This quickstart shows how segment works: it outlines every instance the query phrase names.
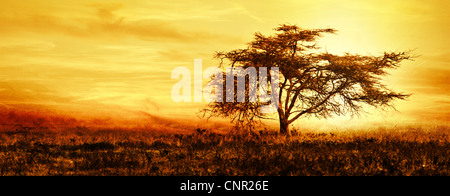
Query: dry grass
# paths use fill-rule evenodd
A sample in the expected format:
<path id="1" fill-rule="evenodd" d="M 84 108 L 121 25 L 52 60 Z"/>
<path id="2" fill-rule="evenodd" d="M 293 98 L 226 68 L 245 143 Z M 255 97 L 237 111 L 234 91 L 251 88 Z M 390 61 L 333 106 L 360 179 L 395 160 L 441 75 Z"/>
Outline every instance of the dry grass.
<path id="1" fill-rule="evenodd" d="M 285 137 L 269 132 L 248 135 L 233 133 L 225 134 L 186 128 L 181 131 L 176 131 L 177 127 L 170 128 L 170 132 L 165 128 L 161 132 L 156 125 L 141 129 L 101 129 L 81 127 L 73 127 L 60 130 L 48 129 L 35 129 L 26 131 L 6 129 L 0 132 L 0 175 L 156 175 L 160 176 L 175 175 L 346 175 L 450 175 L 450 128 L 446 127 L 423 128 L 411 127 L 385 129 L 320 133 L 304 131 L 291 137 Z"/>

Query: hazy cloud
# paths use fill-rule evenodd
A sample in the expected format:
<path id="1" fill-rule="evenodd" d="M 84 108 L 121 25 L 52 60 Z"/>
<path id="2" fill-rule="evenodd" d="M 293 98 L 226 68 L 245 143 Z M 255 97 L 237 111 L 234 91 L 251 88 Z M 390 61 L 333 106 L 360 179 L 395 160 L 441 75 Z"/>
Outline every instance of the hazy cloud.
<path id="1" fill-rule="evenodd" d="M 93 10 L 92 15 L 87 15 L 81 18 L 61 17 L 55 14 L 50 13 L 34 12 L 19 15 L 11 14 L 0 14 L 0 32 L 7 33 L 28 33 L 32 32 L 37 33 L 61 33 L 68 35 L 90 38 L 94 36 L 97 40 L 106 37 L 129 36 L 136 37 L 147 40 L 154 40 L 169 39 L 183 41 L 188 41 L 199 40 L 217 36 L 210 33 L 179 29 L 169 22 L 162 20 L 153 19 L 139 20 L 130 20 L 125 17 L 119 15 L 115 12 L 122 10 L 124 6 L 120 4 L 90 4 L 86 6 Z"/>

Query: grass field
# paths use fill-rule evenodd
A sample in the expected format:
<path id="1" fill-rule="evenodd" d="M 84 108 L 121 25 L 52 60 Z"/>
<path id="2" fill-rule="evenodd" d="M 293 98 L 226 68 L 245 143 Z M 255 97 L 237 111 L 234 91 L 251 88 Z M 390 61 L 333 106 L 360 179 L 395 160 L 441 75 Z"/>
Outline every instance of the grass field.
<path id="1" fill-rule="evenodd" d="M 97 129 L 82 127 L 76 127 L 62 130 L 4 130 L 0 132 L 0 175 L 149 175 L 153 176 L 186 175 L 214 176 L 219 175 L 291 175 L 386 175 L 405 176 L 428 175 L 450 176 L 450 127 L 421 128 L 397 128 L 366 131 L 319 132 L 305 131 L 287 138 L 268 131 L 257 134 L 218 133 L 194 129 L 190 132 L 168 133 L 149 130 L 117 129 Z"/>

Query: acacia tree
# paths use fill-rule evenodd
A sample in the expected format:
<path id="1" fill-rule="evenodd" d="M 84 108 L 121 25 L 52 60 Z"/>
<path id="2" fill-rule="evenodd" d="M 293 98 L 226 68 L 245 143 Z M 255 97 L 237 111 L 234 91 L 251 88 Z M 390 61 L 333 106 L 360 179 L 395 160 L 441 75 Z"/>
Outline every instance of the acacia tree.
<path id="1" fill-rule="evenodd" d="M 302 29 L 295 25 L 282 25 L 274 29 L 277 33 L 272 36 L 265 36 L 260 33 L 256 33 L 253 41 L 249 43 L 247 49 L 240 49 L 227 52 L 218 52 L 216 57 L 221 60 L 220 68 L 233 67 L 240 67 L 244 69 L 251 67 L 279 67 L 279 89 L 277 98 L 278 106 L 277 111 L 281 134 L 290 134 L 289 125 L 301 117 L 312 116 L 322 118 L 345 114 L 358 115 L 362 110 L 364 104 L 379 108 L 387 106 L 393 108 L 392 101 L 396 99 L 405 99 L 410 95 L 391 91 L 382 82 L 382 77 L 387 74 L 386 70 L 397 68 L 402 61 L 412 58 L 408 52 L 386 52 L 380 56 L 366 56 L 355 54 L 334 55 L 327 52 L 320 52 L 316 41 L 324 34 L 332 34 L 337 31 L 333 29 Z M 251 78 L 247 74 L 245 86 L 246 91 L 241 93 L 245 93 L 246 101 L 242 102 L 235 101 L 239 91 L 235 94 L 233 102 L 211 102 L 207 107 L 203 109 L 204 115 L 214 116 L 229 117 L 232 121 L 242 125 L 252 125 L 255 120 L 274 117 L 273 114 L 262 113 L 259 108 L 268 103 L 259 98 L 254 102 L 249 101 L 249 90 Z M 224 92 L 231 90 L 235 93 L 238 86 L 234 77 L 234 88 L 223 88 Z M 266 85 L 258 81 L 258 85 Z M 224 94 L 217 94 L 217 96 L 224 96 Z M 268 79 L 271 73 L 267 72 Z M 227 79 L 224 75 L 223 80 Z"/>

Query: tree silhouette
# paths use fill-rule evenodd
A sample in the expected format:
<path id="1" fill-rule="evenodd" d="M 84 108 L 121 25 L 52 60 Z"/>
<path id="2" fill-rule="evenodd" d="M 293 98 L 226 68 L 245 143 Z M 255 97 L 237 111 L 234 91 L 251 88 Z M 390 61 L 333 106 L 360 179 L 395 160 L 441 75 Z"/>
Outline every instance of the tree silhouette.
<path id="1" fill-rule="evenodd" d="M 357 115 L 362 111 L 364 103 L 378 108 L 387 106 L 393 108 L 392 101 L 396 99 L 405 99 L 410 95 L 392 91 L 383 84 L 381 77 L 387 74 L 386 70 L 397 68 L 402 61 L 413 57 L 407 52 L 393 52 L 378 56 L 366 56 L 355 54 L 334 55 L 327 52 L 320 52 L 316 40 L 324 34 L 332 34 L 337 31 L 333 29 L 302 29 L 295 25 L 282 25 L 274 29 L 277 33 L 272 36 L 265 36 L 260 33 L 256 33 L 253 41 L 249 43 L 247 49 L 240 49 L 227 52 L 218 52 L 216 57 L 221 60 L 220 67 L 223 69 L 231 67 L 235 68 L 240 67 L 244 69 L 252 67 L 268 67 L 266 68 L 279 67 L 279 88 L 277 100 L 278 106 L 277 112 L 280 125 L 280 134 L 290 134 L 289 125 L 301 117 L 311 116 L 322 118 L 346 114 Z M 262 113 L 259 107 L 269 104 L 260 98 L 255 101 L 250 101 L 249 89 L 251 85 L 265 85 L 258 80 L 257 84 L 251 83 L 251 76 L 246 75 L 245 92 L 245 101 L 236 101 L 240 93 L 234 93 L 234 101 L 212 102 L 202 110 L 204 115 L 226 117 L 231 118 L 232 122 L 247 126 L 252 124 L 258 119 L 270 118 L 273 114 Z M 238 92 L 237 78 L 233 76 L 234 88 L 222 88 L 224 93 L 215 96 L 223 96 L 228 91 Z M 271 74 L 268 70 L 267 79 Z M 223 76 L 223 81 L 226 81 L 226 76 Z"/>

